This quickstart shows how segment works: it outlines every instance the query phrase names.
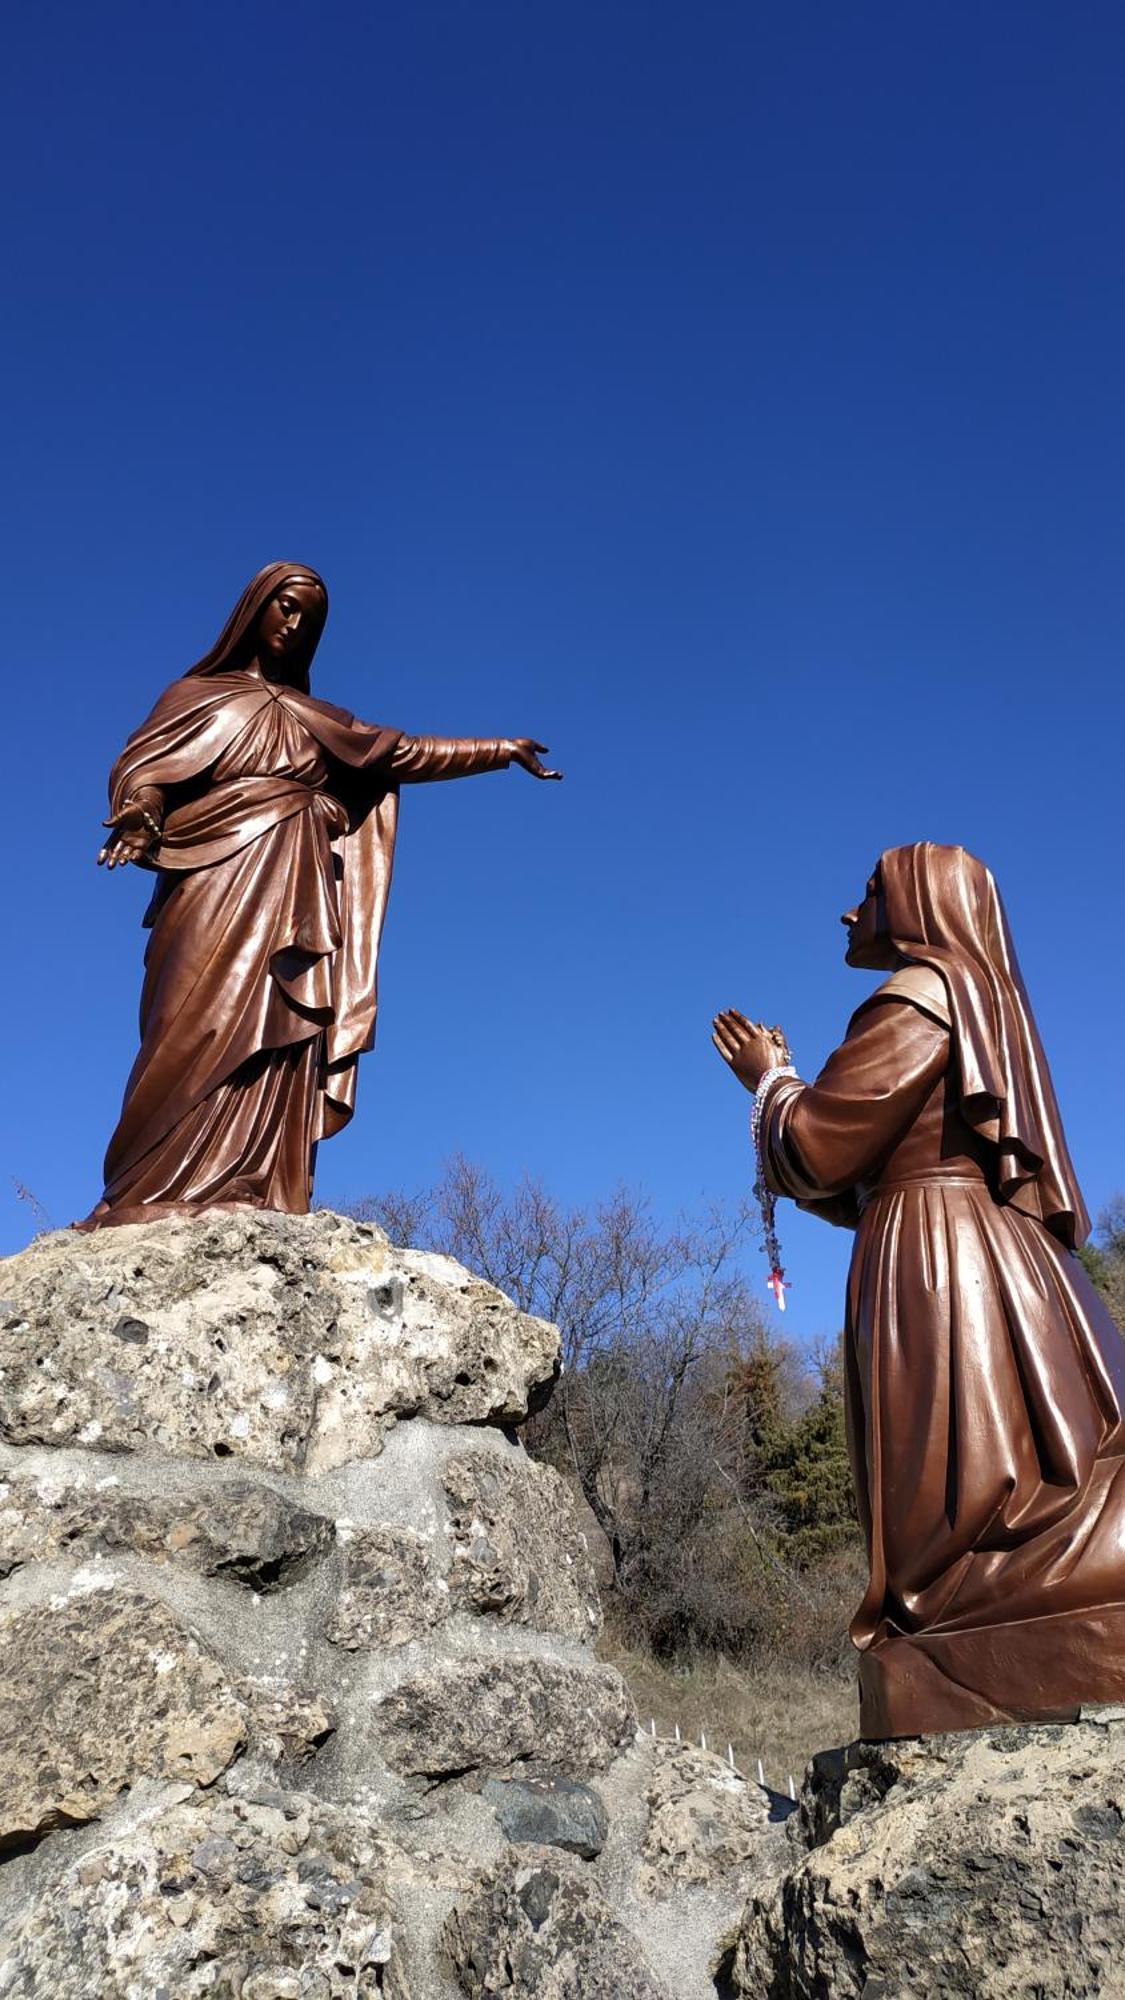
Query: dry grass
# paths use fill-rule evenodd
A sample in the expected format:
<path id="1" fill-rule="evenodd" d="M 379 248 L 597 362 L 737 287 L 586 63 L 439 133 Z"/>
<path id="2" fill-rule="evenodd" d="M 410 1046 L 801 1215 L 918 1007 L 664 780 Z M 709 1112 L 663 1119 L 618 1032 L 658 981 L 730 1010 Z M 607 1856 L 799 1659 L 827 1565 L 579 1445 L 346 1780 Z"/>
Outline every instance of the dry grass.
<path id="1" fill-rule="evenodd" d="M 630 1688 L 644 1728 L 654 1718 L 658 1735 L 671 1736 L 677 1723 L 683 1735 L 697 1741 L 705 1730 L 708 1744 L 723 1754 L 731 1743 L 739 1769 L 752 1778 L 760 1757 L 768 1785 L 784 1793 L 790 1772 L 797 1781 L 813 1752 L 848 1742 L 858 1734 L 858 1711 L 854 1672 L 822 1672 L 785 1660 L 743 1668 L 720 1656 L 685 1668 L 666 1666 L 650 1655 L 632 1649 L 607 1632 L 599 1645 L 599 1657 L 618 1668 Z"/>

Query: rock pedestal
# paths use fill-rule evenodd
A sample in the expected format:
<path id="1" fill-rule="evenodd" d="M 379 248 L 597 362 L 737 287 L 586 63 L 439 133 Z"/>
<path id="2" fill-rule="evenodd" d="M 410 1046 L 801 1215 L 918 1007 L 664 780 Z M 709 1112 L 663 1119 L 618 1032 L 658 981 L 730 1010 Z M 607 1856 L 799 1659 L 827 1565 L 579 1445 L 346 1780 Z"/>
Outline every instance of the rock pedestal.
<path id="1" fill-rule="evenodd" d="M 527 1458 L 513 1428 L 552 1390 L 558 1336 L 447 1258 L 393 1249 L 378 1230 L 323 1213 L 305 1218 L 244 1214 L 42 1237 L 0 1271 L 0 1996 L 138 2000 L 332 2000 L 341 1995 L 433 2000 L 503 1993 L 515 2000 L 707 2000 L 721 1946 L 748 1889 L 784 1859 L 763 1795 L 706 1752 L 640 1738 L 623 1681 L 593 1656 L 600 1616 L 591 1565 L 563 1481 Z"/>
<path id="2" fill-rule="evenodd" d="M 1095 1711 L 1075 1724 L 1002 1728 L 883 1744 L 858 1744 L 816 1757 L 806 1775 L 798 1811 L 787 1824 L 793 1851 L 789 1873 L 752 1890 L 730 1956 L 727 1991 L 746 2000 L 849 2000 L 930 2000 L 1119 2000 L 1125 1993 L 1125 1709 Z"/>

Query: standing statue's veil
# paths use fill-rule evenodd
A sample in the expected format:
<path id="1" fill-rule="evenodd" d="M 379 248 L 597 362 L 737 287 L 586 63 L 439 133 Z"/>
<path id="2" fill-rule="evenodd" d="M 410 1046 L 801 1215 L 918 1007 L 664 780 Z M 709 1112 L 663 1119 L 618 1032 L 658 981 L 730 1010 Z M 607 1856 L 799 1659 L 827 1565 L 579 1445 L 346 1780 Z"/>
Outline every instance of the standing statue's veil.
<path id="1" fill-rule="evenodd" d="M 240 596 L 215 643 L 205 655 L 186 671 L 186 676 L 200 676 L 216 674 L 241 665 L 246 644 L 265 605 L 287 582 L 302 582 L 316 586 L 322 595 L 323 610 L 307 644 L 306 669 L 319 641 L 326 620 L 328 603 L 326 587 L 321 577 L 309 566 L 295 563 L 275 562 L 264 566 L 250 581 Z M 307 670 L 304 687 L 307 693 Z"/>

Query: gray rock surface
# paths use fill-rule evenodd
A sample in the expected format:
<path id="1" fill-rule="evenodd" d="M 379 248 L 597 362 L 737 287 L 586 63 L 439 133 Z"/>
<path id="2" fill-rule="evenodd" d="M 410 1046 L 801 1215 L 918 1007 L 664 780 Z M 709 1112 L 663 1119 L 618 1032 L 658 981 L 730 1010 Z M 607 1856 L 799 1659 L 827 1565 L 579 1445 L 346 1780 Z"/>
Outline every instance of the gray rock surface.
<path id="1" fill-rule="evenodd" d="M 437 1573 L 429 1540 L 408 1528 L 386 1527 L 341 1530 L 344 1559 L 342 1590 L 325 1634 L 332 1644 L 352 1650 L 397 1647 L 418 1638 L 449 1613 L 449 1590 Z"/>
<path id="2" fill-rule="evenodd" d="M 444 1257 L 392 1248 L 380 1230 L 325 1213 L 299 1217 L 252 1213 L 128 1226 L 81 1237 L 67 1231 L 42 1236 L 6 1264 L 3 1283 L 7 1312 L 0 1377 L 0 1437 L 14 1444 L 85 1445 L 115 1451 L 162 1450 L 241 1459 L 280 1469 L 320 1470 L 371 1454 L 390 1421 L 418 1413 L 446 1423 L 516 1422 L 553 1382 L 559 1350 L 556 1330 L 517 1312 L 504 1296 Z"/>
<path id="3" fill-rule="evenodd" d="M 486 1873 L 474 1895 L 459 1906 L 446 1925 L 446 1943 L 464 1994 L 475 2000 L 503 1992 L 515 2000 L 675 2000 L 669 1989 L 658 1981 L 632 1936 L 617 1919 L 612 1908 L 576 1863 L 550 1847 L 519 1853 Z"/>
<path id="4" fill-rule="evenodd" d="M 713 1754 L 687 1743 L 661 1741 L 653 1746 L 653 1771 L 648 1795 L 649 1821 L 644 1840 L 638 1886 L 643 1894 L 663 1898 L 686 1886 L 706 1886 L 747 1879 L 766 1848 L 776 1846 L 775 1829 L 770 1826 L 767 1795 Z"/>
<path id="5" fill-rule="evenodd" d="M 521 1456 L 483 1458 L 475 1454 L 449 1459 L 445 1472 L 453 1553 L 449 1584 L 453 1602 L 477 1613 L 490 1613 L 511 1622 L 588 1639 L 601 1629 L 601 1612 L 592 1564 L 566 1487 L 558 1474 Z"/>
<path id="6" fill-rule="evenodd" d="M 182 1563 L 206 1574 L 226 1576 L 262 1592 L 282 1587 L 301 1576 L 332 1538 L 333 1522 L 293 1505 L 264 1486 L 246 1480 L 228 1481 L 210 1493 L 154 1495 L 124 1491 L 116 1476 L 38 1477 L 14 1475 L 0 1481 L 0 1578 L 28 1562 L 66 1555 L 79 1557 L 128 1550 L 155 1560 Z"/>
<path id="7" fill-rule="evenodd" d="M 456 2000 L 468 1990 L 547 2000 L 716 2000 L 710 1963 L 749 1886 L 727 1867 L 748 1810 L 745 1791 L 681 1751 L 670 1778 L 664 1748 L 639 1737 L 621 1677 L 593 1657 L 599 1613 L 586 1544 L 566 1484 L 529 1461 L 512 1430 L 552 1385 L 558 1336 L 448 1260 L 391 1248 L 378 1231 L 326 1214 L 297 1218 L 254 1214 L 44 1237 L 4 1265 L 0 1322 L 0 2000 L 204 2000 Z M 748 1879 L 765 1880 L 767 1858 L 747 1853 Z"/>
<path id="8" fill-rule="evenodd" d="M 452 1660 L 402 1681 L 380 1706 L 378 1721 L 384 1754 L 394 1769 L 410 1774 L 432 1776 L 482 1769 L 499 1770 L 531 1759 L 574 1777 L 604 1770 L 635 1734 L 636 1719 L 627 1690 L 617 1670 L 604 1666 L 570 1666 L 554 1660 L 507 1655 Z"/>
<path id="9" fill-rule="evenodd" d="M 972 2000 L 1091 2000 L 1125 1993 L 1125 1711 L 1107 1711 L 1076 1724 L 1007 1728 L 879 1745 L 857 1744 L 813 1760 L 793 1822 L 794 1864 L 774 1890 L 750 1895 L 730 1967 L 731 1992 L 748 2000 L 808 2000 L 819 1995 Z"/>
<path id="10" fill-rule="evenodd" d="M 194 1795 L 181 1786 L 62 1868 L 49 1893 L 33 1901 L 4 1931 L 0 1987 L 7 2000 L 83 2000 L 202 2000 L 202 1996 L 246 2000 L 345 2000 L 345 1996 L 386 1996 L 386 2000 L 428 2000 L 409 1986 L 399 1960 L 399 1927 L 392 1882 L 396 1848 L 364 1816 L 297 1792 L 268 1792 L 260 1799 Z"/>
<path id="11" fill-rule="evenodd" d="M 602 1799 L 591 1787 L 556 1774 L 538 1780 L 488 1779 L 482 1793 L 490 1801 L 505 1837 L 513 1844 L 553 1845 L 587 1859 L 593 1859 L 604 1847 L 608 1829 L 608 1816 Z"/>
<path id="12" fill-rule="evenodd" d="M 0 1846 L 26 1846 L 49 1830 L 94 1819 L 127 1785 L 142 1777 L 179 1778 L 207 1786 L 229 1765 L 247 1736 L 247 1711 L 223 1668 L 165 1608 L 133 1592 L 78 1576 L 66 1593 L 10 1611 L 0 1619 Z"/>
<path id="13" fill-rule="evenodd" d="M 334 1709 L 316 1692 L 276 1674 L 271 1676 L 247 1676 L 237 1682 L 236 1691 L 246 1707 L 249 1723 L 249 1736 L 251 1748 L 270 1763 L 303 1763 L 315 1756 L 335 1731 L 338 1722 Z"/>

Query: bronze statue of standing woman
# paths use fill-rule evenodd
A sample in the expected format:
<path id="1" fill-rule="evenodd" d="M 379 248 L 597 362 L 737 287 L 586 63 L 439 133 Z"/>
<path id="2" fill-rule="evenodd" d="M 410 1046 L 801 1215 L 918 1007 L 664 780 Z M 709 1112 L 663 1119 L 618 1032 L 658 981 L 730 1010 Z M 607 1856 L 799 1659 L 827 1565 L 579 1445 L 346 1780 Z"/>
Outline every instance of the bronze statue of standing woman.
<path id="1" fill-rule="evenodd" d="M 755 1093 L 761 1171 L 767 1188 L 856 1233 L 845 1309 L 846 1405 L 851 1462 L 870 1563 L 869 1587 L 851 1626 L 860 1655 L 861 1734 L 874 1738 L 1073 1716 L 1081 1705 L 1125 1698 L 1125 1344 L 1073 1251 L 1089 1229 L 1049 1074 L 993 876 L 964 849 L 923 843 L 883 853 L 860 904 L 845 914 L 848 963 L 890 974 L 853 1016 L 844 1041 L 809 1085 L 782 1064 L 774 1036 L 731 1009 L 715 1019 L 713 1040 L 741 1083 Z"/>
<path id="2" fill-rule="evenodd" d="M 328 613 L 325 585 L 309 566 L 274 562 L 251 579 L 211 651 L 163 693 L 146 722 L 130 738 L 110 775 L 110 835 L 97 859 L 110 869 L 127 862 L 156 871 L 141 1007 L 141 1044 L 105 1163 L 105 1192 L 83 1229 L 221 1207 L 308 1211 L 317 1143 L 340 1130 L 353 1114 L 358 1058 L 373 1045 L 376 1008 L 376 964 L 394 853 L 400 785 L 477 775 L 517 763 L 537 779 L 551 779 L 535 740 L 414 737 L 363 722 L 309 693 L 309 669 Z"/>

